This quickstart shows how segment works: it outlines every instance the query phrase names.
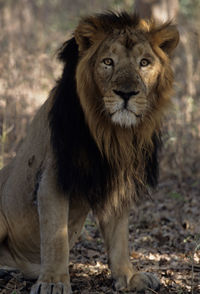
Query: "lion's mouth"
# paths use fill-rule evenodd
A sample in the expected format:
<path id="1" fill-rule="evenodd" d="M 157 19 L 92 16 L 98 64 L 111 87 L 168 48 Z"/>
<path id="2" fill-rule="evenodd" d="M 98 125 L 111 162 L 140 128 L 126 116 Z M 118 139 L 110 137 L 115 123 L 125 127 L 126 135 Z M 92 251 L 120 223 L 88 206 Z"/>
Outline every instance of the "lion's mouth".
<path id="1" fill-rule="evenodd" d="M 136 118 L 140 118 L 143 116 L 140 114 L 138 114 L 131 110 L 132 109 L 128 109 L 125 107 L 122 109 L 118 109 L 110 113 L 110 115 L 111 117 L 117 113 L 120 112 L 122 114 L 124 112 L 126 114 L 130 113 L 129 112 L 134 114 Z"/>
<path id="2" fill-rule="evenodd" d="M 129 109 L 127 110 L 134 114 L 137 118 L 141 118 L 143 116 L 140 114 L 138 114 L 133 111 Z"/>

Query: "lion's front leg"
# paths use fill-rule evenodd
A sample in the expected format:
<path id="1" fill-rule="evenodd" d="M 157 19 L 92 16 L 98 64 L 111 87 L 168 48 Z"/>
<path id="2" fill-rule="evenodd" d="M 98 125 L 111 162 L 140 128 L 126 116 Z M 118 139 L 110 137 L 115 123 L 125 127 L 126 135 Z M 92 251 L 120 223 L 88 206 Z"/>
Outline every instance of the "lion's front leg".
<path id="1" fill-rule="evenodd" d="M 41 248 L 41 271 L 38 280 L 31 290 L 31 294 L 67 294 L 71 293 L 70 281 L 68 268 L 69 256 L 68 229 L 68 210 L 69 208 L 67 196 L 60 193 L 56 190 L 55 178 L 52 170 L 45 173 L 42 179 L 38 193 L 38 207 L 40 226 Z"/>
<path id="2" fill-rule="evenodd" d="M 148 273 L 138 272 L 133 266 L 130 260 L 129 254 L 128 243 L 128 217 L 129 213 L 126 211 L 120 216 L 113 215 L 109 217 L 106 221 L 99 218 L 100 227 L 104 238 L 108 254 L 108 258 L 109 264 L 114 282 L 114 286 L 117 290 L 142 291 L 148 288 L 150 288 L 154 290 L 158 289 L 160 284 L 157 278 L 152 274 Z"/>

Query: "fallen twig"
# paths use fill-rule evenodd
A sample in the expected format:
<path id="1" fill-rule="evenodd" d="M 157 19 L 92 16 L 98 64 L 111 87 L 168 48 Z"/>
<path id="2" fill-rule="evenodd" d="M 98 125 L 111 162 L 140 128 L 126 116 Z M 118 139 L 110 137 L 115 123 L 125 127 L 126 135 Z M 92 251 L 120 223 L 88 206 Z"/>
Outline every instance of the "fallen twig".
<path id="1" fill-rule="evenodd" d="M 155 294 L 157 294 L 159 293 L 150 288 L 147 288 L 147 290 L 148 290 Z"/>

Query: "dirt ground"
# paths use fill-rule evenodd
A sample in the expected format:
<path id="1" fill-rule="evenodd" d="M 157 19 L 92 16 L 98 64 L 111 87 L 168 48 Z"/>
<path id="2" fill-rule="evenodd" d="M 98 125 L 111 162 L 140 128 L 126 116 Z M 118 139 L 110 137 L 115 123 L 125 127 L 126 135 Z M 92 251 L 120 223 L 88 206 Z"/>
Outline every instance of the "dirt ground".
<path id="1" fill-rule="evenodd" d="M 153 272 L 161 279 L 161 289 L 157 292 L 148 290 L 145 294 L 155 293 L 170 294 L 184 294 L 191 293 L 196 294 L 200 293 L 200 229 L 199 206 L 199 189 L 198 184 L 194 182 L 182 184 L 181 187 L 173 180 L 161 180 L 157 191 L 152 194 L 152 199 L 147 200 L 138 208 L 132 211 L 130 217 L 130 254 L 133 263 L 139 270 Z M 110 271 L 107 266 L 107 260 L 102 239 L 93 216 L 89 215 L 86 221 L 81 237 L 71 252 L 70 273 L 73 293 L 91 294 L 100 293 L 116 293 L 112 287 L 112 281 Z M 0 271 L 0 294 L 11 294 L 28 293 L 33 282 L 24 280 L 22 274 L 18 272 L 14 272 L 8 273 Z"/>

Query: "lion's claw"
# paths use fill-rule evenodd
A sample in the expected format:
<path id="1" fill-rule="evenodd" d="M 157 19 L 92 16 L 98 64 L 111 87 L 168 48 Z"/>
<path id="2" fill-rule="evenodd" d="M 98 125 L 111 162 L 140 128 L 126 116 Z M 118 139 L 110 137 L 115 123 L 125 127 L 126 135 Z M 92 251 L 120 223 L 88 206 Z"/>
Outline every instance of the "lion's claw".
<path id="1" fill-rule="evenodd" d="M 61 282 L 57 283 L 49 283 L 39 282 L 41 283 L 37 283 L 32 286 L 30 294 L 69 294 L 71 293 L 71 289 L 67 289 L 67 287 L 62 283 Z"/>

